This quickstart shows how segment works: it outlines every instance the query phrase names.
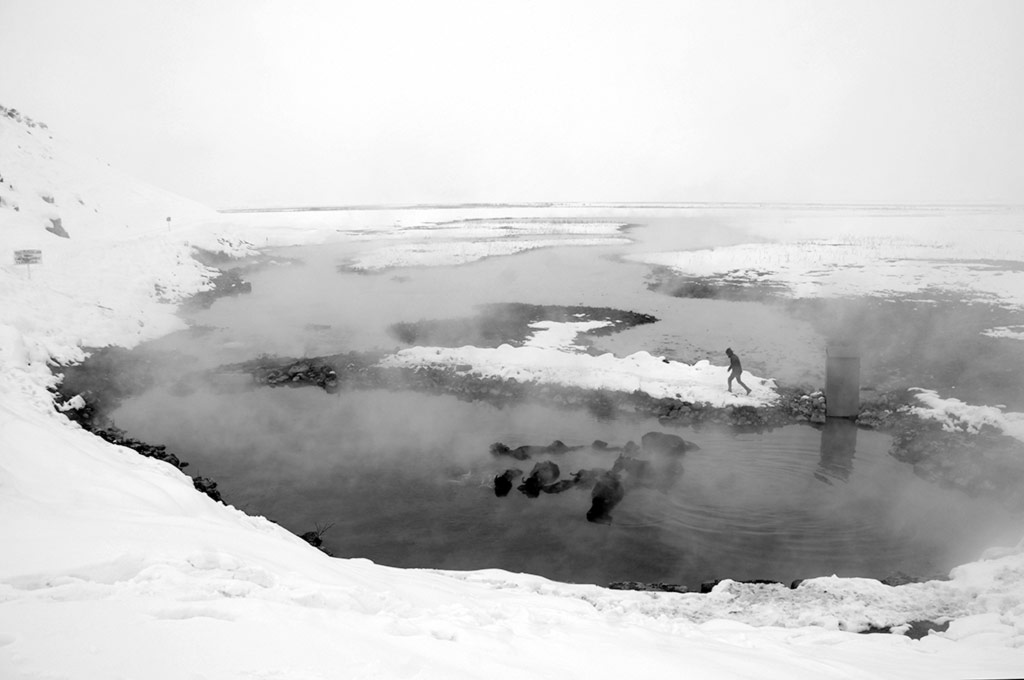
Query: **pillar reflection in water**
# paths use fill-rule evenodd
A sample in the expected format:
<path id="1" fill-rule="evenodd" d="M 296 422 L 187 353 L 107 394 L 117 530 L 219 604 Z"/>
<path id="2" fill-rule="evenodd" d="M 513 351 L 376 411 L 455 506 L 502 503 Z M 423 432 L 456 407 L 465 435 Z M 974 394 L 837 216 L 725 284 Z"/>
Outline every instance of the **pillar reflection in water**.
<path id="1" fill-rule="evenodd" d="M 847 481 L 853 468 L 853 461 L 857 440 L 857 425 L 851 419 L 830 417 L 826 421 L 821 433 L 820 456 L 819 466 L 814 474 L 815 478 L 831 485 L 833 480 L 842 481 Z"/>

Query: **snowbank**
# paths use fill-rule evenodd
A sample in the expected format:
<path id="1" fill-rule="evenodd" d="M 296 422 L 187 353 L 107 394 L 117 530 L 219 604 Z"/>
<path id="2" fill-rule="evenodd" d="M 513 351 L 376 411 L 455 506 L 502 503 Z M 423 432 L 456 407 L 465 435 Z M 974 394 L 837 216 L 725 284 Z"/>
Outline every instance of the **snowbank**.
<path id="1" fill-rule="evenodd" d="M 742 394 L 740 387 L 735 386 L 736 394 L 726 391 L 727 367 L 716 366 L 707 361 L 699 361 L 692 365 L 657 357 L 643 351 L 619 358 L 611 354 L 596 356 L 572 353 L 545 347 L 516 347 L 502 345 L 496 348 L 482 348 L 467 346 L 459 348 L 415 347 L 402 350 L 384 359 L 382 365 L 394 367 L 436 366 L 441 367 L 469 366 L 464 371 L 475 375 L 543 384 L 557 384 L 587 389 L 627 392 L 642 391 L 656 398 L 672 398 L 693 403 L 702 403 L 714 406 L 740 405 L 759 406 L 768 405 L 778 398 L 773 380 L 759 378 L 744 371 L 744 381 L 752 390 L 750 395 Z"/>
<path id="2" fill-rule="evenodd" d="M 1008 412 L 997 406 L 975 405 L 968 404 L 958 399 L 940 397 L 936 391 L 919 388 L 913 388 L 916 392 L 916 398 L 925 405 L 913 407 L 912 412 L 921 417 L 941 422 L 944 430 L 977 433 L 985 426 L 989 426 L 1019 440 L 1024 441 L 1024 413 Z"/>
<path id="3" fill-rule="evenodd" d="M 1024 559 L 1020 545 L 954 571 L 953 580 L 890 588 L 866 579 L 813 579 L 796 590 L 722 582 L 711 595 L 625 592 L 565 584 L 495 570 L 463 573 L 389 569 L 365 561 L 330 559 L 272 523 L 216 503 L 192 489 L 189 480 L 172 467 L 103 442 L 33 407 L 0 405 L 0 541 L 17 548 L 0 561 L 0 671 L 4 677 L 146 678 L 347 677 L 357 678 L 616 677 L 631 673 L 653 678 L 678 677 L 681 667 L 694 676 L 713 678 L 915 678 L 993 676 L 1014 672 L 1024 658 L 1020 585 Z M 839 629 L 935 616 L 956 618 L 948 631 L 915 642 L 898 635 L 857 636 Z"/>

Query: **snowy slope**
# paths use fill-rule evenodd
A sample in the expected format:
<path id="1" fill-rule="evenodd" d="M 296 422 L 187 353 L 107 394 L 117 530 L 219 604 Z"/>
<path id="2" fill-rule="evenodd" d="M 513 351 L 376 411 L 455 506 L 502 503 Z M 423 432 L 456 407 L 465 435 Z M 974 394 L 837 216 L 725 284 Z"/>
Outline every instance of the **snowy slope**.
<path id="1" fill-rule="evenodd" d="M 216 237 L 202 225 L 217 216 L 215 210 L 131 179 L 99 162 L 58 143 L 47 129 L 0 114 L 0 275 L 0 367 L 20 369 L 13 375 L 5 371 L 0 392 L 16 388 L 41 395 L 19 379 L 26 372 L 41 381 L 46 375 L 45 360 L 67 361 L 82 357 L 79 347 L 117 343 L 129 346 L 182 327 L 174 314 L 176 301 L 206 287 L 213 273 L 190 257 L 192 246 L 243 253 L 245 244 Z M 14 250 L 41 250 L 40 265 L 15 265 Z M 68 237 L 51 233 L 56 219 Z"/>
<path id="2" fill-rule="evenodd" d="M 1003 677 L 1021 674 L 1024 662 L 1024 543 L 953 571 L 953 580 L 889 588 L 868 579 L 815 579 L 795 590 L 723 583 L 710 595 L 620 592 L 498 571 L 462 573 L 389 569 L 361 560 L 331 559 L 265 519 L 248 516 L 194 491 L 189 479 L 170 466 L 101 441 L 71 424 L 53 409 L 45 388 L 51 379 L 45 361 L 80 356 L 80 344 L 131 344 L 178 327 L 171 299 L 205 287 L 210 273 L 188 256 L 192 245 L 243 252 L 239 219 L 230 224 L 200 206 L 120 177 L 109 169 L 63 148 L 45 131 L 6 118 L 0 121 L 0 170 L 6 188 L 0 216 L 0 431 L 0 657 L 0 678 L 530 678 L 534 677 L 867 678 Z M 919 617 L 954 618 L 948 631 L 916 641 L 897 635 L 859 635 L 842 630 L 896 623 Z M 527 350 L 571 350 L 571 335 L 551 327 Z M 41 248 L 44 261 L 29 272 L 10 263 L 14 248 Z M 69 240 L 44 231 L 57 210 Z M 285 229 L 277 237 L 285 242 L 296 235 Z"/>

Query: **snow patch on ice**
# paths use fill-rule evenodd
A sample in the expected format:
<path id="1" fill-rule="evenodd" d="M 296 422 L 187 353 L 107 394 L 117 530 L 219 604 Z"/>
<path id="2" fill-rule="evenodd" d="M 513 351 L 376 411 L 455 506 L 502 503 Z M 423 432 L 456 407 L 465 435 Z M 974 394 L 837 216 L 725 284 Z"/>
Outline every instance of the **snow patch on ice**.
<path id="1" fill-rule="evenodd" d="M 1011 326 L 996 327 L 983 331 L 982 335 L 999 338 L 1004 338 L 1018 340 L 1024 340 L 1024 325 L 1015 325 Z"/>
<path id="2" fill-rule="evenodd" d="M 955 398 L 941 398 L 936 391 L 919 388 L 911 388 L 916 392 L 915 397 L 925 406 L 915 406 L 910 410 L 918 416 L 940 422 L 945 431 L 956 432 L 979 433 L 984 426 L 989 426 L 1019 440 L 1024 441 L 1024 413 L 1010 412 L 1004 411 L 1002 406 L 972 405 Z"/>

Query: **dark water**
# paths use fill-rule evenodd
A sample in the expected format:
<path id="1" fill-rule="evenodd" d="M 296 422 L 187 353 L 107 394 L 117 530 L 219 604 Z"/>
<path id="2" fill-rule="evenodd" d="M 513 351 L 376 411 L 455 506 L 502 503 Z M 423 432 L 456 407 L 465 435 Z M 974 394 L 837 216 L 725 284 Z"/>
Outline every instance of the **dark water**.
<path id="1" fill-rule="evenodd" d="M 495 498 L 490 480 L 507 467 L 531 467 L 534 462 L 492 457 L 489 443 L 546 444 L 557 438 L 573 446 L 601 439 L 618 446 L 660 427 L 656 421 L 605 422 L 580 412 L 564 412 L 529 404 L 504 409 L 443 397 L 404 392 L 366 391 L 330 395 L 314 389 L 242 390 L 225 392 L 202 391 L 182 396 L 158 389 L 132 401 L 115 414 L 117 424 L 148 440 L 164 442 L 191 462 L 190 472 L 215 478 L 228 501 L 252 514 L 263 514 L 299 533 L 330 523 L 325 545 L 337 556 L 358 556 L 392 566 L 461 569 L 497 568 L 540 574 L 560 581 L 606 583 L 617 580 L 662 581 L 698 586 L 701 581 L 721 577 L 788 580 L 819 575 L 886 577 L 897 570 L 920 575 L 942 574 L 993 544 L 1019 539 L 1019 522 L 992 504 L 918 480 L 908 467 L 887 456 L 889 437 L 834 422 L 827 427 L 791 426 L 764 434 L 739 434 L 711 429 L 675 431 L 702 447 L 685 455 L 682 475 L 655 488 L 632 488 L 614 512 L 611 526 L 586 522 L 590 491 L 578 489 L 531 499 L 514 490 L 507 498 Z M 582 468 L 611 467 L 617 454 L 588 448 L 545 458 L 556 462 L 565 475 Z"/>
<path id="2" fill-rule="evenodd" d="M 992 504 L 918 480 L 909 467 L 887 456 L 888 436 L 842 427 L 791 426 L 763 434 L 681 430 L 677 433 L 702 447 L 685 455 L 683 475 L 652 488 L 633 488 L 614 512 L 612 525 L 588 524 L 589 490 L 573 489 L 557 495 L 494 497 L 490 480 L 508 466 L 529 470 L 533 463 L 491 457 L 490 443 L 583 445 L 598 439 L 619 445 L 661 428 L 656 421 L 600 422 L 588 414 L 526 404 L 504 409 L 415 393 L 374 391 L 330 395 L 315 389 L 252 389 L 242 380 L 185 394 L 164 384 L 128 401 L 113 416 L 118 426 L 151 443 L 163 443 L 191 465 L 188 473 L 215 478 L 228 502 L 252 514 L 266 515 L 299 534 L 327 524 L 326 545 L 335 555 L 362 557 L 393 566 L 468 569 L 499 567 L 573 582 L 658 581 L 689 584 L 720 577 L 788 580 L 819 575 L 884 577 L 898 571 L 930 577 L 976 557 L 986 547 L 1020 540 L 1020 522 Z M 191 320 L 213 328 L 205 334 L 178 334 L 152 344 L 184 353 L 173 370 L 244 361 L 263 353 L 302 357 L 400 345 L 386 330 L 394 322 L 470 316 L 476 304 L 492 302 L 606 306 L 653 314 L 661 320 L 598 340 L 597 348 L 623 355 L 640 350 L 688 361 L 709 359 L 724 366 L 723 347 L 738 348 L 748 371 L 783 381 L 823 384 L 824 342 L 809 323 L 790 317 L 783 307 L 752 303 L 672 298 L 647 289 L 648 267 L 617 259 L 634 250 L 712 246 L 739 240 L 719 223 L 697 221 L 686 230 L 669 220 L 632 232 L 636 246 L 546 249 L 457 267 L 406 269 L 369 275 L 338 271 L 338 265 L 373 242 L 286 249 L 279 254 L 303 261 L 249 273 L 253 294 L 221 300 Z M 553 458 L 565 475 L 583 468 L 612 467 L 616 454 L 585 449 Z"/>

